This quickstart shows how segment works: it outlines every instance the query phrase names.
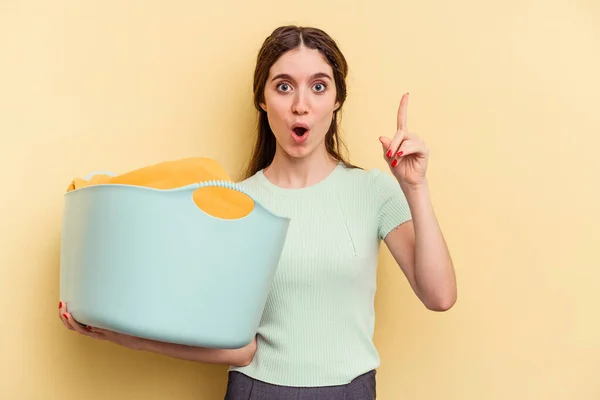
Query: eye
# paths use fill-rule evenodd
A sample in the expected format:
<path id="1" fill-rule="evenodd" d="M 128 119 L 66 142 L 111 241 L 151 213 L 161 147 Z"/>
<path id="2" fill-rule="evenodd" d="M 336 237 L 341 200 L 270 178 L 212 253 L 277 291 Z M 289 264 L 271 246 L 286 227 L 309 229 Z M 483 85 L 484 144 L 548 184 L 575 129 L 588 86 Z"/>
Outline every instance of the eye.
<path id="1" fill-rule="evenodd" d="M 319 82 L 320 83 L 316 83 L 313 87 L 317 92 L 321 92 L 325 91 L 327 87 L 326 84 Z"/>
<path id="2" fill-rule="evenodd" d="M 290 90 L 291 90 L 291 86 L 289 84 L 285 83 L 281 83 L 277 85 L 277 90 L 281 92 L 286 92 Z"/>

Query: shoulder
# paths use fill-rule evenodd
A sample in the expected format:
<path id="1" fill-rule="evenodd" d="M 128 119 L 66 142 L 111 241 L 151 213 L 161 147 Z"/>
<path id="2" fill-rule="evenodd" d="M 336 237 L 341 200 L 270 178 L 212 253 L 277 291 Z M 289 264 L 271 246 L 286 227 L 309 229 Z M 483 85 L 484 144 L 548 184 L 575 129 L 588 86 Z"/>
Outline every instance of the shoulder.
<path id="1" fill-rule="evenodd" d="M 347 170 L 347 175 L 357 182 L 361 182 L 362 187 L 357 192 L 357 197 L 367 196 L 368 200 L 366 203 L 371 205 L 377 224 L 377 231 L 379 239 L 385 239 L 389 233 L 396 227 L 412 218 L 410 207 L 397 179 L 390 172 L 375 168 L 367 170 Z M 365 203 L 364 199 L 361 203 Z"/>
<path id="2" fill-rule="evenodd" d="M 236 183 L 237 186 L 244 190 L 249 191 L 255 190 L 259 185 L 259 173 L 261 172 L 258 172 L 253 175 L 249 177 L 247 177 L 237 182 Z"/>
<path id="3" fill-rule="evenodd" d="M 340 173 L 340 183 L 345 183 L 364 190 L 369 194 L 376 195 L 391 191 L 395 191 L 400 188 L 396 179 L 389 172 L 376 168 L 365 169 L 357 168 L 344 167 L 341 175 Z"/>
<path id="4" fill-rule="evenodd" d="M 367 202 L 374 205 L 380 213 L 390 207 L 404 215 L 409 214 L 407 200 L 396 178 L 389 172 L 377 168 L 367 169 L 346 168 L 343 174 L 348 183 L 347 187 L 351 187 L 353 196 L 358 199 L 362 199 L 361 203 Z"/>
<path id="5" fill-rule="evenodd" d="M 259 174 L 260 174 L 260 171 L 249 177 L 247 177 L 237 182 L 236 184 L 242 186 L 250 186 L 257 183 Z"/>
<path id="6" fill-rule="evenodd" d="M 262 171 L 259 171 L 249 177 L 247 177 L 235 183 L 237 186 L 251 196 L 262 199 L 268 198 L 274 195 L 265 184 L 263 180 Z"/>

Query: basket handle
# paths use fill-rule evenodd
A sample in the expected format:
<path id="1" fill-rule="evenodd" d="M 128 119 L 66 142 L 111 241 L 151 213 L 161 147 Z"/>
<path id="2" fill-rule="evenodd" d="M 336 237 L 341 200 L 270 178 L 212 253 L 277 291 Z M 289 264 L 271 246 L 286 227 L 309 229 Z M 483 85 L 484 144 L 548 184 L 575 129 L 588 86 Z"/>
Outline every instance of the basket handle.
<path id="1" fill-rule="evenodd" d="M 210 180 L 196 184 L 192 193 L 192 199 L 197 207 L 205 213 L 214 217 L 231 220 L 236 220 L 247 216 L 255 210 L 256 203 L 253 197 L 244 189 L 239 185 L 231 181 L 225 180 Z M 233 208 L 227 207 L 223 208 L 204 199 L 200 196 L 196 197 L 196 194 L 203 189 L 209 187 L 217 187 L 234 190 L 240 193 L 244 196 L 243 200 L 237 199 L 239 200 Z"/>
<path id="2" fill-rule="evenodd" d="M 250 197 L 252 197 L 246 190 L 239 185 L 232 181 L 224 180 L 209 180 L 207 181 L 199 182 L 195 189 L 198 189 L 206 187 L 223 187 L 223 188 L 235 190 L 244 194 Z"/>

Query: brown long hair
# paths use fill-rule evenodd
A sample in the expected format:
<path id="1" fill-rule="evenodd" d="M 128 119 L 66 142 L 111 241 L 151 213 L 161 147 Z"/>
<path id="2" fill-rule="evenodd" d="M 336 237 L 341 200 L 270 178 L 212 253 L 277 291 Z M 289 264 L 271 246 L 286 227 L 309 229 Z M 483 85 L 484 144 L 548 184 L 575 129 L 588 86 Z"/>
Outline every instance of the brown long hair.
<path id="1" fill-rule="evenodd" d="M 345 145 L 338 133 L 339 119 L 340 112 L 347 95 L 346 79 L 348 72 L 348 65 L 344 56 L 333 39 L 326 33 L 318 28 L 308 27 L 301 27 L 289 25 L 276 28 L 265 40 L 258 54 L 254 75 L 253 91 L 254 95 L 254 105 L 258 112 L 257 135 L 250 161 L 246 173 L 246 177 L 250 177 L 260 170 L 267 167 L 273 160 L 276 148 L 276 140 L 268 121 L 267 114 L 260 105 L 264 102 L 264 90 L 271 66 L 286 52 L 302 46 L 320 51 L 333 71 L 339 107 L 334 113 L 334 117 L 325 138 L 326 150 L 333 158 L 351 168 L 358 168 L 347 161 L 341 154 L 341 148 L 345 149 Z"/>

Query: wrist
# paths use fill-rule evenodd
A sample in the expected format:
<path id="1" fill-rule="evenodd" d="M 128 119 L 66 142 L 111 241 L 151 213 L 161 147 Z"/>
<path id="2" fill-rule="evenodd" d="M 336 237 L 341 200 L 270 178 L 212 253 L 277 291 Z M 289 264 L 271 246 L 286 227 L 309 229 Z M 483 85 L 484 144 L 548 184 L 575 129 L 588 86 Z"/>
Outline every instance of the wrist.
<path id="1" fill-rule="evenodd" d="M 400 186 L 403 191 L 407 196 L 415 194 L 428 193 L 429 189 L 428 181 L 425 177 L 421 182 L 413 184 L 411 183 L 407 183 L 399 181 Z"/>
<path id="2" fill-rule="evenodd" d="M 132 348 L 137 351 L 156 352 L 155 343 L 157 342 L 148 339 L 142 338 L 137 338 L 136 342 Z"/>

